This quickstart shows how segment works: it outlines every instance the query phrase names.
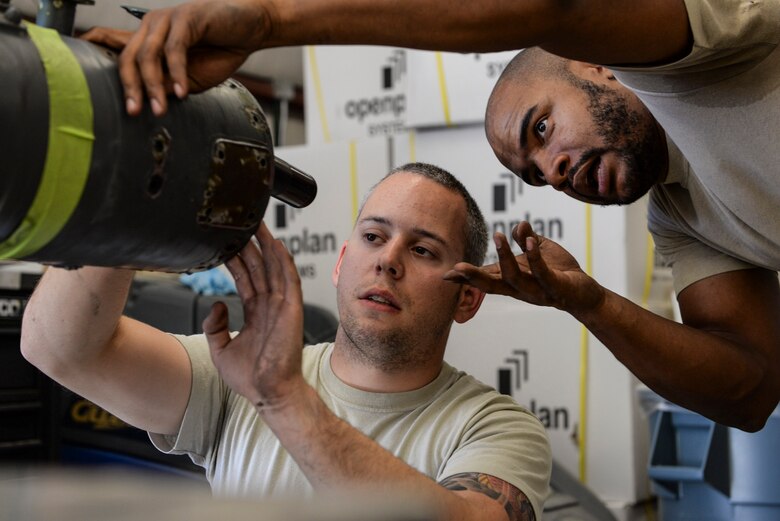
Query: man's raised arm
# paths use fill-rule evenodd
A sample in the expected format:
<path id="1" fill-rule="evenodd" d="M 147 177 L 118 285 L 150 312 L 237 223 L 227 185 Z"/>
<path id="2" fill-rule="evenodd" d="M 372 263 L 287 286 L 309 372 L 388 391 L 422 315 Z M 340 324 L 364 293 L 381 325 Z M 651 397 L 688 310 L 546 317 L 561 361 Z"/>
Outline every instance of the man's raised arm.
<path id="1" fill-rule="evenodd" d="M 48 269 L 30 300 L 23 318 L 21 346 L 24 357 L 46 374 L 66 387 L 97 404 L 134 426 L 161 434 L 177 434 L 188 400 L 191 383 L 191 371 L 188 356 L 176 339 L 156 329 L 121 315 L 123 311 L 133 276 L 132 271 L 103 268 L 83 267 L 77 270 Z"/>
<path id="2" fill-rule="evenodd" d="M 689 46 L 688 18 L 683 0 L 659 0 L 652 2 L 627 2 L 620 0 L 561 1 L 557 0 L 485 0 L 478 2 L 453 2 L 445 0 L 195 0 L 178 6 L 149 12 L 136 33 L 122 38 L 103 30 L 86 35 L 93 41 L 114 46 L 128 42 L 120 58 L 120 70 L 129 114 L 139 114 L 145 91 L 156 114 L 163 114 L 167 108 L 166 92 L 183 97 L 191 90 L 202 90 L 226 80 L 254 50 L 271 47 L 313 44 L 368 44 L 463 52 L 486 52 L 540 46 L 553 53 L 577 60 L 605 64 L 648 63 L 672 60 Z"/>
<path id="3" fill-rule="evenodd" d="M 654 314 L 603 287 L 582 271 L 574 258 L 554 241 L 535 235 L 526 221 L 513 230 L 513 236 L 526 254 L 514 257 L 505 236 L 501 235 L 498 242 L 499 264 L 478 268 L 461 262 L 445 277 L 456 282 L 467 282 L 489 293 L 507 295 L 536 305 L 551 306 L 567 312 L 582 323 L 637 377 L 668 400 L 706 416 L 717 422 L 749 431 L 760 430 L 780 400 L 780 289 L 776 273 L 760 268 L 721 273 L 696 282 L 682 291 L 678 299 L 684 324 L 680 324 Z"/>

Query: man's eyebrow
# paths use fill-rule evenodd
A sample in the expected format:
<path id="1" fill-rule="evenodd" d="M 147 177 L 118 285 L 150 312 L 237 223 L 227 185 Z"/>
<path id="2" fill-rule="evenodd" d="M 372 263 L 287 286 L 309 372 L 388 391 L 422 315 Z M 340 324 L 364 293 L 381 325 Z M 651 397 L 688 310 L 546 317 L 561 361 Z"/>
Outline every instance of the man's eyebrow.
<path id="1" fill-rule="evenodd" d="M 366 215 L 368 216 L 363 216 L 358 220 L 358 224 L 361 224 L 365 222 L 373 222 L 378 224 L 391 225 L 391 221 L 383 217 Z"/>
<path id="2" fill-rule="evenodd" d="M 416 235 L 428 238 L 440 243 L 445 246 L 449 243 L 442 237 L 436 233 L 426 229 L 418 227 L 413 227 L 412 232 Z M 393 225 L 392 221 L 384 217 L 368 215 L 359 219 L 358 224 L 362 224 L 368 222 L 389 226 Z"/>
<path id="3" fill-rule="evenodd" d="M 520 130 L 520 148 L 525 149 L 527 145 L 527 141 L 528 127 L 531 119 L 534 115 L 539 105 L 534 105 L 527 111 L 522 120 Z"/>
<path id="4" fill-rule="evenodd" d="M 538 105 L 533 105 L 526 113 L 521 121 L 519 141 L 520 150 L 524 150 L 527 146 L 528 142 L 528 126 L 538 107 Z M 533 185 L 529 178 L 530 174 L 530 168 L 524 168 L 516 172 L 526 184 Z"/>

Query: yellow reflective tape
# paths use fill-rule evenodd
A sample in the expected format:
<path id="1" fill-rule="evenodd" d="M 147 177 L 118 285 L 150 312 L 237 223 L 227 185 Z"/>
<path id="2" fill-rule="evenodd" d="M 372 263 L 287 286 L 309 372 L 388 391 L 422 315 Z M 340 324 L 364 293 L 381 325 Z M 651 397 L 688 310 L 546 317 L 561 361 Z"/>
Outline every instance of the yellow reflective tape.
<path id="1" fill-rule="evenodd" d="M 654 242 L 650 233 L 648 231 L 647 235 L 646 248 L 646 260 L 642 300 L 642 307 L 648 310 L 649 304 L 649 299 L 652 283 L 654 268 Z"/>
<path id="2" fill-rule="evenodd" d="M 416 144 L 415 133 L 412 129 L 409 133 L 409 155 L 411 162 L 417 162 L 416 157 Z"/>
<path id="3" fill-rule="evenodd" d="M 642 307 L 649 310 L 649 299 L 652 283 L 654 268 L 654 242 L 650 233 L 648 231 L 646 243 L 646 259 L 643 291 L 642 296 Z M 644 501 L 644 507 L 645 517 L 646 521 L 655 521 L 655 514 L 650 501 Z M 651 482 L 648 480 L 646 493 L 648 498 L 652 497 Z"/>
<path id="4" fill-rule="evenodd" d="M 352 202 L 352 211 L 353 223 L 356 221 L 359 208 L 358 188 L 357 167 L 357 150 L 356 143 L 353 139 L 349 144 L 350 179 Z"/>
<path id="5" fill-rule="evenodd" d="M 593 262 L 592 247 L 593 243 L 592 232 L 592 206 L 589 204 L 585 204 L 585 219 L 586 247 L 586 273 L 591 277 L 593 273 Z"/>
<path id="6" fill-rule="evenodd" d="M 22 258 L 33 254 L 51 241 L 62 229 L 74 211 L 82 195 L 89 172 L 94 139 L 93 124 L 93 109 L 88 86 L 83 72 L 75 57 L 56 31 L 27 23 L 27 31 L 41 58 L 46 75 L 49 95 L 49 123 L 48 144 L 43 171 L 36 194 L 27 214 L 18 227 L 0 246 L 0 258 Z"/>
<path id="7" fill-rule="evenodd" d="M 588 379 L 589 367 L 589 332 L 583 324 L 581 330 L 580 363 L 580 418 L 578 432 L 579 462 L 579 478 L 581 482 L 587 483 L 587 428 L 588 412 L 587 405 L 589 385 Z M 592 209 L 591 205 L 585 204 L 586 263 L 585 272 L 592 277 Z"/>
<path id="8" fill-rule="evenodd" d="M 320 76 L 317 63 L 314 46 L 308 46 L 307 48 L 312 78 L 314 86 L 315 94 L 323 132 L 324 141 L 328 144 L 331 140 L 324 104 L 324 100 L 321 87 Z"/>
<path id="9" fill-rule="evenodd" d="M 441 99 L 446 126 L 452 126 L 452 122 L 450 114 L 450 109 L 448 96 L 442 53 L 437 51 L 435 54 L 436 59 L 438 76 Z"/>
<path id="10" fill-rule="evenodd" d="M 581 329 L 580 364 L 580 419 L 578 429 L 578 439 L 579 457 L 578 461 L 579 473 L 580 482 L 587 483 L 587 454 L 586 456 L 587 442 L 586 438 L 587 432 L 587 406 L 588 384 L 589 333 L 588 329 L 583 325 Z"/>

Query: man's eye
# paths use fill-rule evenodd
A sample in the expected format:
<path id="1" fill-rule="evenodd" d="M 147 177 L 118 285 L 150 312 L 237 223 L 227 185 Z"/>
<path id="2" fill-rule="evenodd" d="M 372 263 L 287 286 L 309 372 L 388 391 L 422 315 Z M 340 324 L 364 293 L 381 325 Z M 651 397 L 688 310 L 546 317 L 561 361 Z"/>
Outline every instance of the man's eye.
<path id="1" fill-rule="evenodd" d="M 536 133 L 542 138 L 545 138 L 545 135 L 548 129 L 547 120 L 547 118 L 543 118 L 536 123 L 535 128 Z"/>
<path id="2" fill-rule="evenodd" d="M 376 234 L 372 233 L 365 233 L 364 236 L 365 239 L 370 242 L 374 242 L 378 237 Z"/>
<path id="3" fill-rule="evenodd" d="M 423 247 L 419 246 L 413 248 L 413 250 L 416 254 L 426 256 L 431 256 L 432 254 L 430 251 Z"/>

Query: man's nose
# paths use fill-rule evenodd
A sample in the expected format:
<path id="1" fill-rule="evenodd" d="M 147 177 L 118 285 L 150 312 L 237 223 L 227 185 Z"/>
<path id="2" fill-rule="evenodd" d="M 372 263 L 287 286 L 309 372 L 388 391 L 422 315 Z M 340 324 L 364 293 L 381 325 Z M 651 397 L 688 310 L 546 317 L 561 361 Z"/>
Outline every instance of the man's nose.
<path id="1" fill-rule="evenodd" d="M 557 190 L 561 191 L 566 189 L 569 184 L 568 172 L 571 162 L 569 155 L 564 153 L 558 153 L 552 157 L 550 164 L 544 171 L 545 178 L 548 184 Z"/>
<path id="2" fill-rule="evenodd" d="M 405 250 L 403 246 L 397 241 L 388 241 L 380 254 L 375 267 L 377 274 L 384 272 L 394 278 L 398 278 L 402 277 L 404 272 L 403 265 L 403 254 Z"/>

